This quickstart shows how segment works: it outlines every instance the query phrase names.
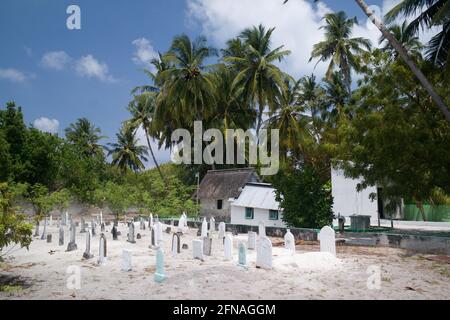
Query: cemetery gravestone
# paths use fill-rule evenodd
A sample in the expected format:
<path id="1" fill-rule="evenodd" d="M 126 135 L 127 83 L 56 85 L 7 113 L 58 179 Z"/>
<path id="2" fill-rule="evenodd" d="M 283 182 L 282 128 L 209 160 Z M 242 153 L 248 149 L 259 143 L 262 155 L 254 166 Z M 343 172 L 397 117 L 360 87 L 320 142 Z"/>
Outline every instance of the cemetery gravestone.
<path id="1" fill-rule="evenodd" d="M 158 248 L 156 255 L 156 271 L 154 276 L 154 280 L 157 282 L 161 282 L 165 280 L 164 267 L 164 257 L 163 250 L 160 248 Z"/>
<path id="2" fill-rule="evenodd" d="M 86 231 L 85 220 L 83 216 L 81 216 L 81 228 L 80 233 L 86 233 Z"/>
<path id="3" fill-rule="evenodd" d="M 211 256 L 212 238 L 210 237 L 205 237 L 207 238 L 203 238 L 203 254 L 207 256 Z"/>
<path id="4" fill-rule="evenodd" d="M 199 239 L 194 239 L 192 243 L 193 249 L 193 259 L 198 259 L 202 261 L 204 261 L 203 250 L 203 240 Z"/>
<path id="5" fill-rule="evenodd" d="M 331 227 L 328 226 L 324 226 L 320 231 L 318 236 L 320 243 L 320 251 L 323 252 L 328 252 L 336 256 L 335 232 Z"/>
<path id="6" fill-rule="evenodd" d="M 226 228 L 226 226 L 224 222 L 220 222 L 219 225 L 219 235 L 219 239 L 223 240 L 225 236 Z"/>
<path id="7" fill-rule="evenodd" d="M 251 250 L 255 250 L 256 248 L 256 241 L 257 237 L 256 232 L 250 231 L 248 233 L 248 249 Z"/>
<path id="8" fill-rule="evenodd" d="M 98 264 L 101 265 L 105 264 L 107 261 L 107 244 L 105 235 L 102 233 L 99 240 L 100 241 L 99 246 L 99 255 Z"/>
<path id="9" fill-rule="evenodd" d="M 113 240 L 118 240 L 118 235 L 116 226 L 113 226 L 111 233 L 112 233 Z"/>
<path id="10" fill-rule="evenodd" d="M 256 265 L 257 268 L 270 269 L 272 268 L 272 244 L 269 238 L 265 237 L 261 237 L 257 243 Z"/>
<path id="11" fill-rule="evenodd" d="M 201 228 L 201 237 L 204 238 L 208 236 L 208 227 L 207 222 L 205 217 L 204 216 Z"/>
<path id="12" fill-rule="evenodd" d="M 135 226 L 134 228 L 134 223 L 133 221 L 129 223 L 129 228 L 128 237 L 127 241 L 131 243 L 136 243 L 135 238 L 134 230 Z"/>
<path id="13" fill-rule="evenodd" d="M 123 271 L 127 272 L 132 270 L 132 259 L 131 252 L 127 250 L 123 250 L 122 255 L 122 260 L 121 267 L 122 271 Z"/>
<path id="14" fill-rule="evenodd" d="M 238 266 L 244 267 L 247 268 L 246 256 L 247 254 L 247 248 L 244 242 L 242 241 L 240 241 L 238 247 Z"/>
<path id="15" fill-rule="evenodd" d="M 48 234 L 47 237 L 47 243 L 51 243 L 52 241 L 52 234 Z"/>
<path id="16" fill-rule="evenodd" d="M 227 260 L 232 260 L 233 254 L 233 239 L 232 235 L 228 234 L 225 236 L 224 249 L 224 258 L 227 262 Z"/>
<path id="17" fill-rule="evenodd" d="M 258 233 L 259 237 L 266 237 L 266 233 L 264 221 L 263 223 L 262 220 L 259 224 L 259 231 Z"/>
<path id="18" fill-rule="evenodd" d="M 76 227 L 72 220 L 70 234 L 70 241 L 68 244 L 67 251 L 72 251 L 77 250 L 76 239 L 75 240 L 76 232 Z"/>
<path id="19" fill-rule="evenodd" d="M 175 256 L 180 253 L 180 238 L 179 234 L 175 233 L 172 238 L 172 255 Z"/>
<path id="20" fill-rule="evenodd" d="M 296 250 L 295 243 L 295 239 L 294 235 L 290 232 L 290 229 L 287 229 L 287 231 L 284 237 L 285 247 L 287 249 L 291 252 L 292 255 L 294 255 Z"/>
<path id="21" fill-rule="evenodd" d="M 83 254 L 83 258 L 87 260 L 93 258 L 93 254 L 91 254 L 90 249 L 91 234 L 88 230 L 86 233 L 86 248 L 84 253 Z"/>

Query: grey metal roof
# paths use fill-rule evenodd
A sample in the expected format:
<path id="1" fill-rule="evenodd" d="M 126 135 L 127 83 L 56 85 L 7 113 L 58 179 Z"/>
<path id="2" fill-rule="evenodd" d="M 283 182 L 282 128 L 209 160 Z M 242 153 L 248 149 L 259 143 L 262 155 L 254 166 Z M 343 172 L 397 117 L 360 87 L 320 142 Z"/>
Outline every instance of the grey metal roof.
<path id="1" fill-rule="evenodd" d="M 280 204 L 276 200 L 275 190 L 270 184 L 252 183 L 247 183 L 238 198 L 231 203 L 232 206 L 237 206 L 255 208 L 265 209 L 272 210 L 280 210 Z"/>

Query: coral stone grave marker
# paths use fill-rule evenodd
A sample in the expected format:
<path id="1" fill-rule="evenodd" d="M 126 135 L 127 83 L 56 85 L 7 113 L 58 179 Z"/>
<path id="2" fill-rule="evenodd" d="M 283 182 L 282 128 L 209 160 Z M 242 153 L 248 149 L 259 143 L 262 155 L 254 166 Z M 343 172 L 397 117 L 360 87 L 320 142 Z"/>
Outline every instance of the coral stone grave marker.
<path id="1" fill-rule="evenodd" d="M 256 264 L 256 268 L 271 269 L 272 267 L 272 244 L 269 238 L 265 237 L 260 237 L 260 238 L 257 243 Z"/>
<path id="2" fill-rule="evenodd" d="M 328 252 L 336 256 L 335 232 L 332 228 L 328 226 L 324 226 L 320 231 L 318 236 L 320 243 L 320 251 L 323 252 Z"/>
<path id="3" fill-rule="evenodd" d="M 290 232 L 290 229 L 287 229 L 287 231 L 284 237 L 284 241 L 285 249 L 288 249 L 291 253 L 293 256 L 295 253 L 296 248 L 295 245 L 295 239 L 294 235 Z"/>
<path id="4" fill-rule="evenodd" d="M 231 260 L 232 260 L 233 256 L 233 237 L 231 234 L 227 234 L 225 237 L 224 248 L 224 258 L 226 261 Z"/>
<path id="5" fill-rule="evenodd" d="M 122 253 L 122 259 L 121 266 L 121 270 L 127 272 L 132 270 L 132 259 L 131 252 L 128 250 L 123 250 Z"/>
<path id="6" fill-rule="evenodd" d="M 162 248 L 158 248 L 156 255 L 156 271 L 154 275 L 154 279 L 156 282 L 160 282 L 164 281 L 166 277 L 164 273 L 164 254 Z"/>
<path id="7" fill-rule="evenodd" d="M 203 248 L 203 240 L 199 239 L 194 239 L 192 242 L 193 255 L 193 259 L 198 259 L 202 261 L 204 261 Z"/>
<path id="8" fill-rule="evenodd" d="M 93 258 L 93 254 L 91 254 L 90 250 L 91 234 L 88 229 L 88 231 L 86 233 L 86 248 L 84 253 L 83 254 L 83 258 L 87 260 Z"/>
<path id="9" fill-rule="evenodd" d="M 256 232 L 250 231 L 248 233 L 248 249 L 251 250 L 255 250 L 256 248 L 256 244 L 257 236 Z"/>

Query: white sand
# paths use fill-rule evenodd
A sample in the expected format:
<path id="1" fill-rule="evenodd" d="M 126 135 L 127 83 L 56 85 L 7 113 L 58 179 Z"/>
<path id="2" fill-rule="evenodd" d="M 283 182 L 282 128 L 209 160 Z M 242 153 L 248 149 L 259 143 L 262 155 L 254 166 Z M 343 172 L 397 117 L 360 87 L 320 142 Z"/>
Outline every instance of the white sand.
<path id="1" fill-rule="evenodd" d="M 264 270 L 255 268 L 256 251 L 248 250 L 248 269 L 237 266 L 237 241 L 247 239 L 246 235 L 234 236 L 234 261 L 223 261 L 223 242 L 214 235 L 212 253 L 204 262 L 192 259 L 192 239 L 196 238 L 196 230 L 190 229 L 188 234 L 182 236 L 181 243 L 190 246 L 174 258 L 170 252 L 172 235 L 164 233 L 165 269 L 167 279 L 162 283 L 156 283 L 153 278 L 155 267 L 155 250 L 149 248 L 150 238 L 148 229 L 141 231 L 136 223 L 135 233 L 141 233 L 142 237 L 135 245 L 126 241 L 127 227 L 121 223 L 118 228 L 122 233 L 118 241 L 112 241 L 110 226 L 106 227 L 108 262 L 103 266 L 97 266 L 99 237 L 99 227 L 96 236 L 92 238 L 91 248 L 94 258 L 87 261 L 81 261 L 85 247 L 85 234 L 80 234 L 77 227 L 77 251 L 65 252 L 69 238 L 69 232 L 66 226 L 65 246 L 58 246 L 58 228 L 54 226 L 46 229 L 53 234 L 53 243 L 49 244 L 44 240 L 35 239 L 30 246 L 30 250 L 20 249 L 10 254 L 0 268 L 0 284 L 9 276 L 18 276 L 29 288 L 0 293 L 0 299 L 279 299 L 450 299 L 450 265 L 429 261 L 418 255 L 408 256 L 405 251 L 387 248 L 364 248 L 338 247 L 337 257 L 318 252 L 318 245 L 297 245 L 297 255 L 293 256 L 282 246 L 277 246 L 281 239 L 273 239 L 273 270 Z M 381 266 L 381 290 L 367 290 L 367 269 L 371 264 Z M 79 266 L 81 270 L 81 286 L 79 290 L 67 289 L 66 283 L 69 276 L 66 269 L 70 266 Z M 133 270 L 129 272 L 121 271 L 121 258 L 123 249 L 131 250 Z"/>

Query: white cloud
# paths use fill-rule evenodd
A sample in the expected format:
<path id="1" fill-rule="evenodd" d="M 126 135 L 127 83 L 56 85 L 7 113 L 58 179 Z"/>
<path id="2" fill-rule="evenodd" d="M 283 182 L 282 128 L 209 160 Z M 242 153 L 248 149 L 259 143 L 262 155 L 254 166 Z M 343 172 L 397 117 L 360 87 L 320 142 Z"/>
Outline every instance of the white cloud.
<path id="1" fill-rule="evenodd" d="M 13 68 L 8 68 L 4 69 L 0 68 L 0 79 L 2 79 L 10 81 L 16 83 L 20 83 L 24 82 L 29 79 L 33 78 L 36 76 L 33 74 L 27 74 L 23 72 Z"/>
<path id="2" fill-rule="evenodd" d="M 134 63 L 138 64 L 139 65 L 144 65 L 148 67 L 152 65 L 150 65 L 150 60 L 158 57 L 158 53 L 157 52 L 152 46 L 149 40 L 143 37 L 135 40 L 131 43 L 135 46 L 136 50 L 132 59 Z"/>
<path id="3" fill-rule="evenodd" d="M 92 78 L 96 78 L 102 81 L 109 82 L 113 82 L 116 80 L 109 74 L 109 70 L 107 64 L 100 62 L 95 58 L 91 55 L 87 55 L 82 57 L 75 62 L 75 69 L 78 75 L 83 77 Z"/>
<path id="4" fill-rule="evenodd" d="M 62 51 L 54 51 L 52 52 L 48 52 L 44 54 L 41 60 L 41 64 L 45 67 L 51 69 L 58 70 L 62 70 L 71 62 L 71 58 L 66 52 Z"/>
<path id="5" fill-rule="evenodd" d="M 316 7 L 309 2 L 304 0 L 290 1 L 283 6 L 281 1 L 267 0 L 260 0 L 256 2 L 252 0 L 231 0 L 227 1 L 217 0 L 188 0 L 188 13 L 189 17 L 199 22 L 206 36 L 217 46 L 221 47 L 229 39 L 236 36 L 244 29 L 261 23 L 267 27 L 276 27 L 272 37 L 273 41 L 272 48 L 285 44 L 285 49 L 291 50 L 291 54 L 283 64 L 283 68 L 290 71 L 290 73 L 296 76 L 313 73 L 315 62 L 308 63 L 313 45 L 324 39 L 323 30 L 319 30 L 324 13 L 332 11 L 325 4 L 321 3 Z M 319 64 L 316 71 L 323 74 L 326 66 Z"/>
<path id="6" fill-rule="evenodd" d="M 196 22 L 200 24 L 203 32 L 214 45 L 222 48 L 227 40 L 238 35 L 243 29 L 261 23 L 267 27 L 277 27 L 272 35 L 273 41 L 272 48 L 284 44 L 286 49 L 293 51 L 283 64 L 282 67 L 294 76 L 299 76 L 312 73 L 322 76 L 326 69 L 328 63 L 319 63 L 314 70 L 315 61 L 308 63 L 313 46 L 324 39 L 323 30 L 318 30 L 323 23 L 323 15 L 332 11 L 323 2 L 313 6 L 312 1 L 301 0 L 291 1 L 282 6 L 282 1 L 270 0 L 187 0 L 189 23 Z M 377 28 L 367 19 L 361 19 L 358 26 L 354 27 L 353 36 L 369 38 L 374 46 L 378 46 L 378 40 L 381 34 Z M 382 6 L 375 11 L 380 18 L 401 0 L 384 0 Z M 431 37 L 429 33 L 421 35 L 421 39 L 424 43 Z M 355 10 L 360 10 L 355 3 Z"/>
<path id="7" fill-rule="evenodd" d="M 55 119 L 49 119 L 45 117 L 43 117 L 36 119 L 33 123 L 34 128 L 35 128 L 43 132 L 46 132 L 54 134 L 58 132 L 59 128 L 59 121 Z"/>

